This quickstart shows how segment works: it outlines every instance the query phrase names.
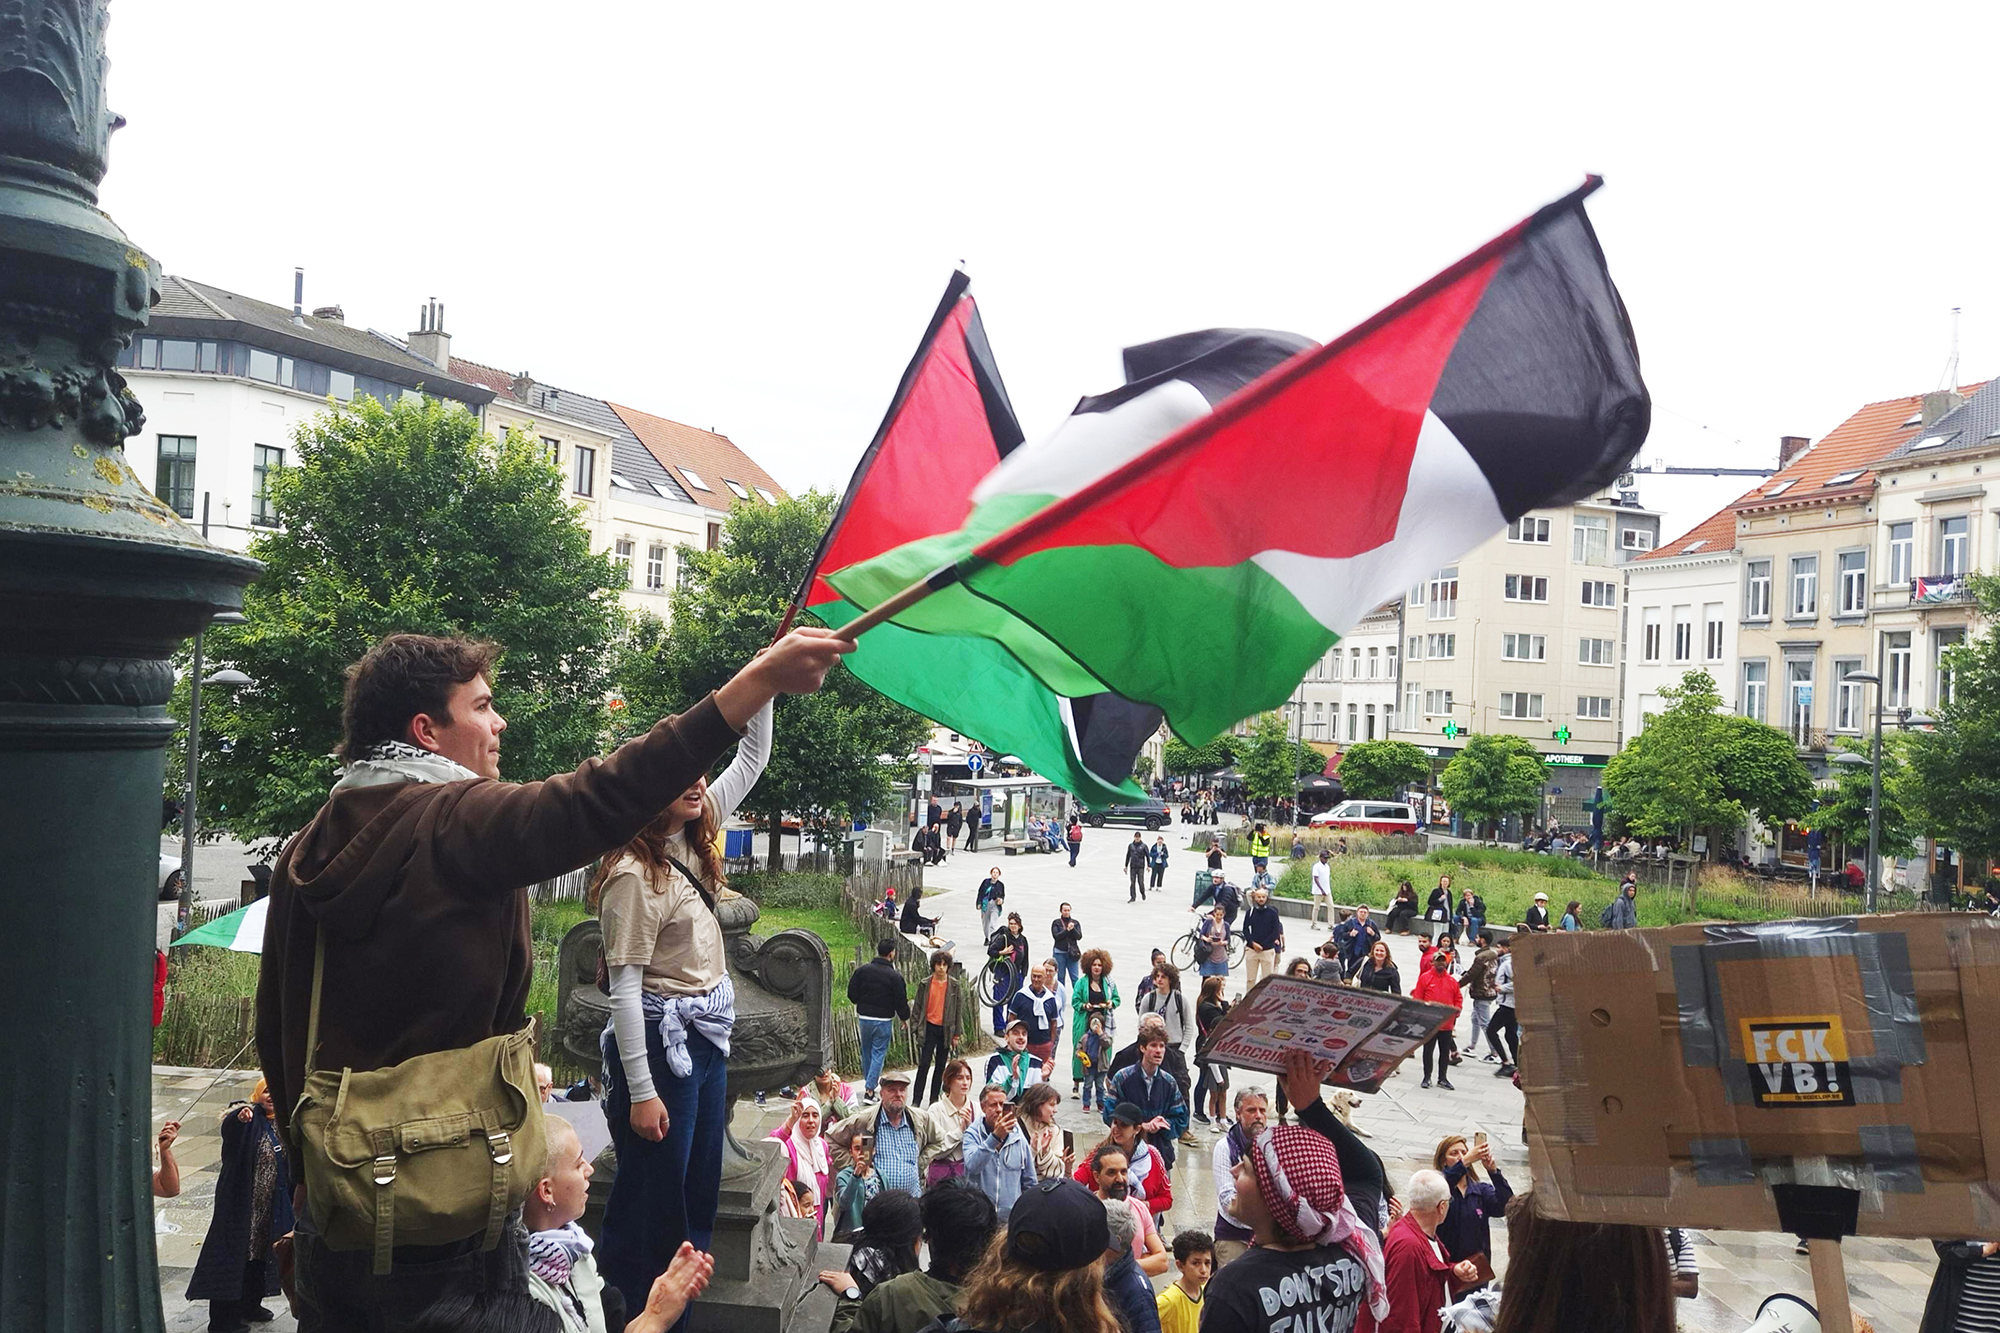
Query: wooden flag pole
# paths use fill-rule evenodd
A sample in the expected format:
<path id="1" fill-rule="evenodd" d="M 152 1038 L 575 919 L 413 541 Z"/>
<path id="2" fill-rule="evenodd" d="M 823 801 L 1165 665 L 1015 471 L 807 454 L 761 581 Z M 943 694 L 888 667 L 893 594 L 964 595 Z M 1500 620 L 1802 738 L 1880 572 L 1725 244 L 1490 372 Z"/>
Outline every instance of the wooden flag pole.
<path id="1" fill-rule="evenodd" d="M 1853 1333 L 1853 1323 L 1841 1244 L 1838 1239 L 1811 1238 L 1807 1240 L 1810 1267 L 1821 1333 Z"/>
<path id="2" fill-rule="evenodd" d="M 950 565 L 936 571 L 924 579 L 912 584 L 859 617 L 836 630 L 839 635 L 851 640 L 897 615 L 936 592 L 958 581 L 960 576 L 958 565 Z"/>

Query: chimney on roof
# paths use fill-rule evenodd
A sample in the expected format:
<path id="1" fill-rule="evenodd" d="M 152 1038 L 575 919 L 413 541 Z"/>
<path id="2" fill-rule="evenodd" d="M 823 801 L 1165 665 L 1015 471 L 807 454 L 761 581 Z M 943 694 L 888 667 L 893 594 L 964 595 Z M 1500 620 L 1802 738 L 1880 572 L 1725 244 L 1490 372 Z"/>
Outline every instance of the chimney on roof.
<path id="1" fill-rule="evenodd" d="M 1806 436 L 1781 436 L 1778 458 L 1778 469 L 1782 469 L 1808 448 L 1810 441 Z"/>
<path id="2" fill-rule="evenodd" d="M 303 310 L 303 267 L 295 267 L 294 307 L 292 321 L 295 325 L 306 326 Z"/>
<path id="3" fill-rule="evenodd" d="M 530 402 L 530 395 L 534 385 L 531 375 L 524 371 L 512 376 L 509 387 L 511 395 L 519 402 L 526 403 Z"/>
<path id="4" fill-rule="evenodd" d="M 1924 394 L 1921 403 L 1921 426 L 1927 427 L 1956 408 L 1964 402 L 1964 397 L 1951 389 Z"/>
<path id="5" fill-rule="evenodd" d="M 314 318 L 335 323 L 344 323 L 344 309 L 338 305 L 329 305 L 315 308 L 312 313 Z"/>
<path id="6" fill-rule="evenodd" d="M 433 298 L 420 310 L 420 328 L 408 335 L 408 346 L 411 353 L 440 368 L 449 371 L 451 336 L 444 330 L 442 305 Z"/>

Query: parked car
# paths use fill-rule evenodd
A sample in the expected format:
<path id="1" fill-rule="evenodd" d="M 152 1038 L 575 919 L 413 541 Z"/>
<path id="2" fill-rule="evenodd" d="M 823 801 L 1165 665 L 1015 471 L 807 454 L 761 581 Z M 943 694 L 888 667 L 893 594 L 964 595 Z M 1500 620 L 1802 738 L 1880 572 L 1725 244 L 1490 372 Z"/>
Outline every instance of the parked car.
<path id="1" fill-rule="evenodd" d="M 1157 830 L 1166 826 L 1170 818 L 1165 802 L 1156 798 L 1148 798 L 1142 801 L 1109 806 L 1099 810 L 1085 810 L 1082 816 L 1083 822 L 1092 827 L 1103 827 L 1108 824 L 1142 825 L 1149 830 Z"/>
<path id="2" fill-rule="evenodd" d="M 1309 827 L 1347 832 L 1367 832 L 1389 834 L 1409 834 L 1418 831 L 1413 808 L 1408 803 L 1367 800 L 1347 800 L 1327 811 L 1312 817 Z"/>
<path id="3" fill-rule="evenodd" d="M 159 901 L 177 901 L 181 894 L 183 877 L 181 859 L 161 853 L 159 859 L 157 892 Z"/>

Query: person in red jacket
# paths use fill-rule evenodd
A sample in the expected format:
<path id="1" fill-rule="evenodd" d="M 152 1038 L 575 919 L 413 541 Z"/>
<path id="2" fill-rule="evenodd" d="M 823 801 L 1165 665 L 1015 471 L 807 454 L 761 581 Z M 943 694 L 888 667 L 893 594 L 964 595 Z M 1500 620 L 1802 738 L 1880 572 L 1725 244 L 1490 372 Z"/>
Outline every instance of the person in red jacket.
<path id="1" fill-rule="evenodd" d="M 1448 1077 L 1451 1056 L 1455 1049 L 1454 1028 L 1463 1005 L 1459 983 L 1450 973 L 1450 959 L 1445 950 L 1435 950 L 1428 956 L 1428 965 L 1421 973 L 1411 991 L 1413 998 L 1452 1008 L 1452 1017 L 1426 1042 L 1423 1053 L 1424 1075 L 1420 1087 L 1429 1088 L 1432 1084 L 1433 1061 L 1435 1056 L 1438 1087 L 1449 1090 L 1454 1088 Z"/>
<path id="2" fill-rule="evenodd" d="M 1383 1244 L 1383 1264 L 1389 1307 L 1388 1315 L 1378 1320 L 1366 1311 L 1357 1324 L 1358 1333 L 1441 1333 L 1440 1310 L 1448 1301 L 1451 1282 L 1472 1283 L 1479 1272 L 1470 1259 L 1452 1265 L 1437 1238 L 1437 1228 L 1449 1213 L 1451 1189 L 1441 1174 L 1430 1169 L 1414 1172 L 1404 1193 L 1405 1212 L 1388 1231 Z"/>
<path id="3" fill-rule="evenodd" d="M 1158 1152 L 1152 1148 L 1138 1128 L 1141 1112 L 1129 1104 L 1120 1104 L 1115 1110 L 1104 1145 L 1113 1145 L 1128 1156 L 1128 1181 L 1133 1197 L 1143 1198 L 1149 1211 L 1156 1219 L 1163 1218 L 1170 1212 L 1173 1196 L 1167 1167 Z M 1087 1187 L 1095 1188 L 1095 1149 L 1079 1162 L 1073 1178 Z"/>

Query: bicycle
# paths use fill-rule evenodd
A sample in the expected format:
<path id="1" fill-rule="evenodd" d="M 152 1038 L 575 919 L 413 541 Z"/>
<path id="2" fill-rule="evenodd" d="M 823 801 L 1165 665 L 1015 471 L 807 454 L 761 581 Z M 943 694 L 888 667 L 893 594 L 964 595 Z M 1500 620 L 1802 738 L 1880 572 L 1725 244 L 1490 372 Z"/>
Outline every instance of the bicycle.
<path id="1" fill-rule="evenodd" d="M 1184 934 L 1175 940 L 1168 950 L 1169 960 L 1179 969 L 1184 971 L 1195 966 L 1197 957 L 1205 956 L 1211 944 L 1198 936 L 1201 920 L 1207 919 L 1205 914 Z M 1232 929 L 1229 933 L 1229 965 L 1233 970 L 1241 963 L 1244 947 L 1244 938 L 1241 932 Z"/>
<path id="2" fill-rule="evenodd" d="M 998 1005 L 1010 996 L 1013 968 L 1011 963 L 996 955 L 989 958 L 975 979 L 974 993 L 983 1005 L 990 1006 Z"/>

